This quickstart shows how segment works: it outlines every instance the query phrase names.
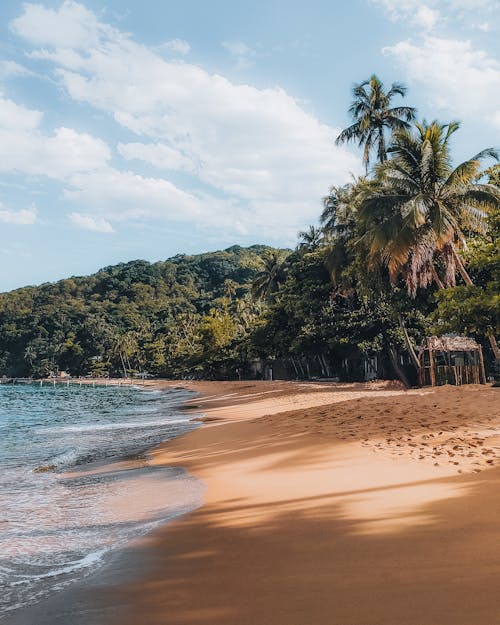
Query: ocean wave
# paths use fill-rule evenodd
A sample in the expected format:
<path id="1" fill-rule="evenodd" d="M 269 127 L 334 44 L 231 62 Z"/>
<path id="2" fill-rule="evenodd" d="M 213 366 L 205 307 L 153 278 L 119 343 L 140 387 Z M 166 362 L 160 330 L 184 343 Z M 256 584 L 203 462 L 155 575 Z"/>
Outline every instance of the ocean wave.
<path id="1" fill-rule="evenodd" d="M 23 584 L 37 580 L 39 580 L 56 577 L 69 574 L 98 564 L 109 551 L 109 548 L 103 548 L 87 553 L 82 557 L 72 561 L 61 567 L 53 569 L 41 574 L 17 574 L 15 579 L 9 584 L 12 586 Z"/>
<path id="2" fill-rule="evenodd" d="M 40 428 L 36 433 L 45 434 L 78 433 L 111 430 L 122 430 L 142 428 L 162 427 L 189 422 L 192 416 L 190 415 L 183 418 L 178 418 L 148 421 L 130 422 L 111 423 L 97 424 L 86 424 L 44 428 Z"/>

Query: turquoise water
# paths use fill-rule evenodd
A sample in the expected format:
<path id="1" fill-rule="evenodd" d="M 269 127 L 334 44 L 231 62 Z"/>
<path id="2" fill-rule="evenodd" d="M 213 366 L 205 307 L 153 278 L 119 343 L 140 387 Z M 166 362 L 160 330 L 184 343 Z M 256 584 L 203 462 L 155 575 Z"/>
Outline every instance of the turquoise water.
<path id="1" fill-rule="evenodd" d="M 131 468 L 116 464 L 116 469 L 103 471 L 102 467 L 144 451 L 161 442 L 195 428 L 192 418 L 177 407 L 193 394 L 183 390 L 161 391 L 142 390 L 132 387 L 0 385 L 0 617 L 26 605 L 32 604 L 96 570 L 114 550 L 152 529 L 158 524 L 199 505 L 202 494 L 201 484 L 179 469 L 155 468 L 144 463 L 143 468 Z M 51 470 L 37 473 L 41 466 Z"/>

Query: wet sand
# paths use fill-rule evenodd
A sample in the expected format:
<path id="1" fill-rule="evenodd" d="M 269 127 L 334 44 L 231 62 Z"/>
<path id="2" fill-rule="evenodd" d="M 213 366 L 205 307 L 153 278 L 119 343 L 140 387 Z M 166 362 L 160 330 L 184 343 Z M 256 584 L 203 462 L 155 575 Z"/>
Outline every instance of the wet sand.
<path id="1" fill-rule="evenodd" d="M 155 532 L 128 550 L 104 576 L 78 596 L 78 619 L 70 607 L 75 595 L 65 596 L 66 614 L 53 608 L 50 625 L 345 625 L 492 625 L 500 621 L 500 389 L 477 386 L 402 391 L 395 384 L 261 383 L 187 383 L 182 385 L 202 393 L 185 408 L 204 415 L 205 426 L 154 449 L 148 462 L 154 465 L 181 466 L 206 483 L 205 505 Z"/>

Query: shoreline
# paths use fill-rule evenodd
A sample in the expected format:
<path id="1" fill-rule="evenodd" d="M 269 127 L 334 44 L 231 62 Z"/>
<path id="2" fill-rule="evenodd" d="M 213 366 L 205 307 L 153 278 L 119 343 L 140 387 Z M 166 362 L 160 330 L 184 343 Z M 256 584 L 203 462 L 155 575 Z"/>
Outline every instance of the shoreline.
<path id="1" fill-rule="evenodd" d="M 178 407 L 180 403 L 193 398 L 194 393 L 189 391 L 166 393 L 156 391 L 144 402 L 133 400 L 127 388 L 126 397 L 110 389 L 105 402 L 114 412 L 95 423 L 97 441 L 101 440 L 100 429 L 105 432 L 102 444 L 109 453 L 105 456 L 99 453 L 99 442 L 93 456 L 82 453 L 84 463 L 66 463 L 62 466 L 46 463 L 26 467 L 27 482 L 38 491 L 41 479 L 43 489 L 52 484 L 51 492 L 59 493 L 54 509 L 48 494 L 45 505 L 47 512 L 34 532 L 34 537 L 47 535 L 49 542 L 61 527 L 63 543 L 56 545 L 42 572 L 35 569 L 33 581 L 24 583 L 18 603 L 16 573 L 22 579 L 23 569 L 12 567 L 14 577 L 6 579 L 5 591 L 11 593 L 3 600 L 0 623 L 7 625 L 13 623 L 34 624 L 57 621 L 83 590 L 97 586 L 105 579 L 121 579 L 119 572 L 125 567 L 114 564 L 129 547 L 157 528 L 201 505 L 203 485 L 182 469 L 148 465 L 146 456 L 152 446 L 196 427 L 189 415 L 182 414 Z M 67 425 L 68 429 L 89 432 L 92 428 L 86 416 L 89 409 L 92 416 L 92 400 L 82 406 L 70 391 L 66 403 L 77 406 L 79 416 Z M 27 573 L 25 579 L 29 577 L 31 562 L 36 561 L 37 551 L 30 551 L 29 537 L 3 536 L 8 548 L 10 542 L 20 541 L 20 549 L 26 548 Z M 114 450 L 106 446 L 106 434 L 113 433 L 113 440 L 117 439 L 114 428 L 120 432 L 129 425 L 134 428 L 119 438 Z M 152 413 L 160 419 L 161 434 L 151 435 Z M 123 417 L 113 406 L 127 406 L 130 397 L 130 406 Z M 62 504 L 62 517 L 57 513 L 62 493 L 69 505 Z M 70 547 L 66 547 L 67 527 L 76 535 L 69 540 Z M 134 397 L 145 390 L 147 395 L 152 389 L 138 388 L 131 391 Z M 70 617 L 60 622 L 71 622 L 80 617 L 72 611 Z M 137 426 L 139 421 L 144 422 L 143 435 Z M 75 397 L 86 397 L 87 393 L 77 391 Z M 84 440 L 79 450 L 89 451 Z M 107 573 L 110 563 L 114 572 L 110 578 Z M 90 506 L 80 506 L 85 500 Z M 66 522 L 57 524 L 60 517 Z M 54 617 L 44 616 L 50 611 Z M 33 397 L 39 397 L 36 388 Z M 79 510 L 89 509 L 80 515 Z"/>
<path id="2" fill-rule="evenodd" d="M 500 617 L 496 596 L 500 577 L 500 565 L 494 560 L 500 544 L 496 520 L 500 517 L 500 468 L 490 468 L 500 457 L 500 416 L 494 411 L 499 392 L 486 386 L 402 391 L 389 385 L 276 382 L 148 382 L 146 386 L 166 389 L 180 386 L 200 393 L 183 408 L 203 415 L 204 426 L 151 449 L 149 461 L 153 466 L 181 467 L 208 486 L 202 506 L 164 525 L 126 550 L 118 564 L 85 591 L 79 625 L 134 625 L 138 623 L 182 625 L 437 625 L 489 625 Z M 99 605 L 91 620 L 85 620 L 85 605 Z M 432 449 L 440 457 L 420 457 L 434 437 Z M 50 622 L 67 625 L 67 620 L 52 618 Z M 68 593 L 68 603 L 76 594 Z"/>

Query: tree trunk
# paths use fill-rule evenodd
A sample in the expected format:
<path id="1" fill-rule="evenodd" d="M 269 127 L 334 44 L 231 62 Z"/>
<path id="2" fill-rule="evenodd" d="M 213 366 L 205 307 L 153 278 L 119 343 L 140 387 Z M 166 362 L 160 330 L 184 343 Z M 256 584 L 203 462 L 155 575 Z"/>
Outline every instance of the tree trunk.
<path id="1" fill-rule="evenodd" d="M 327 377 L 327 374 L 322 360 L 320 355 L 316 353 L 316 357 L 319 365 L 320 365 L 321 373 L 322 377 Z"/>
<path id="2" fill-rule="evenodd" d="M 444 285 L 440 279 L 438 274 L 435 268 L 433 263 L 432 262 L 430 263 L 431 267 L 431 273 L 434 280 L 439 289 L 444 289 Z"/>
<path id="3" fill-rule="evenodd" d="M 474 286 L 474 285 L 461 259 L 456 250 L 454 245 L 451 245 L 452 253 L 460 274 L 462 278 L 467 286 Z M 486 336 L 490 343 L 491 348 L 493 352 L 495 360 L 499 363 L 500 361 L 500 350 L 497 343 L 496 337 L 492 334 Z"/>
<path id="4" fill-rule="evenodd" d="M 406 375 L 398 362 L 398 358 L 397 353 L 395 349 L 392 345 L 388 345 L 388 351 L 391 362 L 395 372 L 400 380 L 406 388 L 410 388 L 410 384 L 408 379 Z"/>
<path id="5" fill-rule="evenodd" d="M 297 360 L 298 365 L 301 373 L 302 379 L 305 379 L 305 374 L 301 357 L 300 356 Z"/>
<path id="6" fill-rule="evenodd" d="M 325 356 L 322 354 L 321 353 L 321 358 L 323 362 L 324 367 L 327 375 L 327 377 L 331 377 L 331 374 L 330 367 L 327 361 Z"/>
<path id="7" fill-rule="evenodd" d="M 398 316 L 399 320 L 400 326 L 403 332 L 405 340 L 406 345 L 411 357 L 413 363 L 417 370 L 417 372 L 420 367 L 420 363 L 410 339 L 403 319 L 401 315 Z"/>
<path id="8" fill-rule="evenodd" d="M 128 377 L 127 374 L 124 360 L 121 350 L 119 353 L 122 365 L 124 376 L 126 378 Z"/>
<path id="9" fill-rule="evenodd" d="M 451 245 L 452 252 L 455 263 L 458 268 L 460 274 L 462 278 L 467 286 L 473 286 L 473 283 L 471 279 L 466 270 L 462 260 L 456 250 L 455 246 Z"/>

